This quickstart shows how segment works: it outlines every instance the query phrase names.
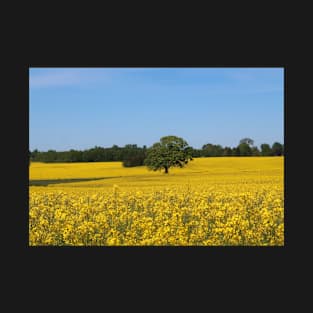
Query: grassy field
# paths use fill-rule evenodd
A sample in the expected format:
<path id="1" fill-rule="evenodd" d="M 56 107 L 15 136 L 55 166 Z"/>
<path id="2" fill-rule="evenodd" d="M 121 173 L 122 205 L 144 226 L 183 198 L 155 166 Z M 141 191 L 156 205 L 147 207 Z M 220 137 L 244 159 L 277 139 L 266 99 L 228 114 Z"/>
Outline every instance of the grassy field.
<path id="1" fill-rule="evenodd" d="M 283 157 L 222 157 L 220 158 L 196 158 L 183 169 L 176 168 L 170 169 L 169 174 L 148 171 L 146 167 L 123 168 L 121 162 L 78 163 L 60 163 L 54 164 L 32 163 L 30 167 L 29 208 L 29 245 L 209 245 L 284 245 L 284 198 Z"/>

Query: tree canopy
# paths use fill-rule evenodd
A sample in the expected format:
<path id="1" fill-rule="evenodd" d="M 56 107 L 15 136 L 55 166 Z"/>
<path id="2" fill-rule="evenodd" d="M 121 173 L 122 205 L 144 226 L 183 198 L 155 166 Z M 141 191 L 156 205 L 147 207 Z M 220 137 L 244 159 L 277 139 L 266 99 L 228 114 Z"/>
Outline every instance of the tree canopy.
<path id="1" fill-rule="evenodd" d="M 277 142 L 274 142 L 272 146 L 272 154 L 275 156 L 279 156 L 283 155 L 283 145 Z"/>
<path id="2" fill-rule="evenodd" d="M 135 144 L 126 144 L 123 148 L 116 145 L 107 148 L 96 146 L 90 149 L 82 150 L 76 150 L 72 149 L 68 151 L 61 151 L 49 150 L 45 152 L 36 150 L 30 151 L 30 162 L 101 162 L 122 161 L 124 167 L 137 166 L 142 166 L 147 156 L 147 146 L 140 147 Z M 252 146 L 253 140 L 248 138 L 242 139 L 236 147 L 222 147 L 221 145 L 209 143 L 204 144 L 201 149 L 196 149 L 191 147 L 181 138 L 173 136 L 167 136 L 162 138 L 173 137 L 178 138 L 183 141 L 179 144 L 175 139 L 173 142 L 174 144 L 185 148 L 179 148 L 178 151 L 184 151 L 184 149 L 193 157 L 220 157 L 224 156 L 228 157 L 235 156 L 280 156 L 284 155 L 284 145 L 278 142 L 274 142 L 272 146 L 266 143 L 261 144 L 260 149 L 256 146 Z M 165 139 L 157 143 L 163 147 L 166 147 Z"/>
<path id="3" fill-rule="evenodd" d="M 169 168 L 174 167 L 178 167 L 183 168 L 192 158 L 192 150 L 189 146 L 187 142 L 182 138 L 174 136 L 165 136 L 160 139 L 160 142 L 155 143 L 154 145 L 147 150 L 147 155 L 144 164 L 150 169 L 155 171 L 164 169 L 164 173 L 168 173 Z"/>
<path id="4" fill-rule="evenodd" d="M 272 154 L 272 150 L 269 144 L 263 143 L 265 144 L 261 144 L 261 155 L 264 156 L 271 156 Z"/>
<path id="5" fill-rule="evenodd" d="M 239 145 L 242 144 L 246 144 L 250 146 L 251 146 L 255 143 L 254 142 L 252 139 L 248 138 L 243 138 L 242 140 L 241 138 Z"/>

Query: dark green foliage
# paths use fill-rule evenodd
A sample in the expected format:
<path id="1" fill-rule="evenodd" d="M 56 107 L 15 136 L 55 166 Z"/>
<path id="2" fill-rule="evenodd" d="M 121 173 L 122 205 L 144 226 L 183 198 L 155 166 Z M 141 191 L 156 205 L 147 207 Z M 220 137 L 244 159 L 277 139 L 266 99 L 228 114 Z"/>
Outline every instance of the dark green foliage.
<path id="1" fill-rule="evenodd" d="M 131 167 L 140 166 L 144 165 L 144 161 L 145 157 L 144 155 L 136 155 L 128 157 L 123 160 L 123 166 L 126 167 Z"/>
<path id="2" fill-rule="evenodd" d="M 124 148 L 123 166 L 126 167 L 130 167 L 141 166 L 144 164 L 144 160 L 146 156 L 146 149 L 145 145 L 142 149 L 137 147 L 137 145 L 126 145 Z"/>
<path id="3" fill-rule="evenodd" d="M 252 155 L 252 151 L 249 145 L 250 144 L 244 143 L 240 143 L 238 147 L 240 157 L 241 156 L 250 156 Z"/>
<path id="4" fill-rule="evenodd" d="M 232 150 L 232 155 L 235 156 L 240 156 L 240 151 L 238 147 L 234 147 Z"/>
<path id="5" fill-rule="evenodd" d="M 202 149 L 203 151 L 203 152 L 202 156 L 206 157 L 210 157 L 223 156 L 223 150 L 222 146 L 218 145 L 216 145 L 208 143 L 208 144 L 203 145 Z"/>
<path id="6" fill-rule="evenodd" d="M 252 156 L 260 156 L 260 152 L 258 148 L 255 146 L 254 146 L 251 148 Z"/>
<path id="7" fill-rule="evenodd" d="M 256 154 L 252 154 L 257 152 L 256 149 L 258 148 L 254 147 L 253 148 L 254 141 L 250 138 L 244 138 L 242 139 L 241 139 L 238 146 L 237 145 L 237 149 L 236 154 L 237 152 L 238 156 L 251 156 Z"/>
<path id="8" fill-rule="evenodd" d="M 248 138 L 244 138 L 240 140 L 239 145 L 243 144 L 247 144 L 247 145 L 251 146 L 255 143 L 254 142 L 252 139 Z"/>
<path id="9" fill-rule="evenodd" d="M 160 142 L 155 143 L 154 145 L 147 150 L 147 155 L 144 164 L 150 169 L 154 171 L 164 169 L 164 173 L 168 173 L 169 168 L 174 167 L 184 167 L 192 158 L 192 149 L 185 140 L 179 137 L 173 136 L 165 136 L 160 139 Z"/>
<path id="10" fill-rule="evenodd" d="M 261 152 L 256 146 L 252 146 L 254 140 L 247 138 L 242 139 L 237 147 L 225 147 L 208 143 L 202 146 L 202 149 L 195 149 L 191 147 L 181 138 L 173 136 L 162 137 L 160 142 L 154 145 L 149 149 L 145 146 L 139 147 L 135 144 L 128 144 L 123 147 L 114 145 L 110 148 L 96 147 L 82 151 L 78 150 L 61 151 L 49 150 L 46 152 L 41 152 L 36 149 L 33 152 L 29 151 L 29 165 L 31 161 L 48 162 L 95 162 L 118 161 L 122 161 L 124 167 L 139 166 L 144 165 L 144 161 L 147 156 L 147 152 L 152 150 L 152 148 L 162 152 L 165 156 L 165 159 L 171 160 L 171 155 L 166 155 L 170 150 L 177 158 L 175 166 L 180 166 L 184 164 L 184 158 L 181 153 L 191 157 L 209 157 L 232 156 L 279 156 L 284 155 L 284 146 L 278 142 L 274 142 L 272 146 L 265 143 L 260 146 Z"/>
<path id="11" fill-rule="evenodd" d="M 96 147 L 82 151 L 72 149 L 68 151 L 61 151 L 57 152 L 53 150 L 50 150 L 46 152 L 40 152 L 35 149 L 31 155 L 31 161 L 48 162 L 46 163 L 55 162 L 95 162 L 118 161 L 123 161 L 130 155 L 130 151 L 135 152 L 135 156 L 140 155 L 141 159 L 147 148 L 141 148 L 136 145 L 127 145 L 123 148 L 115 145 L 110 148 L 104 148 L 96 146 Z M 142 165 L 142 161 L 137 160 L 137 157 L 135 162 Z M 134 154 L 131 155 L 134 156 Z"/>
<path id="12" fill-rule="evenodd" d="M 192 157 L 201 157 L 202 155 L 202 151 L 201 149 L 197 149 L 191 148 L 191 153 Z"/>
<path id="13" fill-rule="evenodd" d="M 272 149 L 272 155 L 275 156 L 279 156 L 283 155 L 283 145 L 277 142 L 275 142 L 274 144 L 273 142 Z"/>
<path id="14" fill-rule="evenodd" d="M 229 147 L 225 147 L 223 150 L 223 156 L 232 156 L 232 149 Z"/>
<path id="15" fill-rule="evenodd" d="M 261 144 L 261 155 L 264 156 L 271 156 L 272 154 L 272 150 L 269 144 L 263 143 L 265 144 Z"/>

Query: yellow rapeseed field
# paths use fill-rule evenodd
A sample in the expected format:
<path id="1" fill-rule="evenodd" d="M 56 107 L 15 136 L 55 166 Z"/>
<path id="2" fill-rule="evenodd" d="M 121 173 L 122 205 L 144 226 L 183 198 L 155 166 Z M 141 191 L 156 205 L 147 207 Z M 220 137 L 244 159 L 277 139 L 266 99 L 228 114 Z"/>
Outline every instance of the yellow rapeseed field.
<path id="1" fill-rule="evenodd" d="M 30 246 L 45 245 L 91 246 L 95 245 L 140 246 L 144 245 L 215 246 L 235 245 L 250 246 L 284 246 L 284 157 L 221 157 L 219 158 L 196 158 L 183 169 L 175 168 L 169 170 L 169 174 L 148 171 L 146 167 L 123 168 L 121 162 L 77 163 L 61 163 L 55 164 L 31 163 L 30 170 L 29 205 L 29 242 Z M 32 186 L 33 181 L 42 183 L 42 186 Z"/>

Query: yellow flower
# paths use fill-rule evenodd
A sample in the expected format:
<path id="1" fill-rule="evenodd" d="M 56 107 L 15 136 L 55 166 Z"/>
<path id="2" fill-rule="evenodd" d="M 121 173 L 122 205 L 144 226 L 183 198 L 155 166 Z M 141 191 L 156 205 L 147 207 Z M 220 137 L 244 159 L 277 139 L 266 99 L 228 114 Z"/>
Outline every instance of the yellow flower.
<path id="1" fill-rule="evenodd" d="M 29 242 L 30 246 L 41 245 L 135 245 L 260 245 L 284 245 L 284 212 L 283 157 L 247 158 L 197 158 L 183 169 L 175 169 L 166 177 L 161 173 L 148 171 L 145 167 L 123 168 L 120 162 L 61 164 L 53 164 L 33 163 L 30 169 L 30 179 L 52 179 L 105 177 L 102 179 L 52 185 L 44 187 L 30 186 L 29 199 Z"/>

